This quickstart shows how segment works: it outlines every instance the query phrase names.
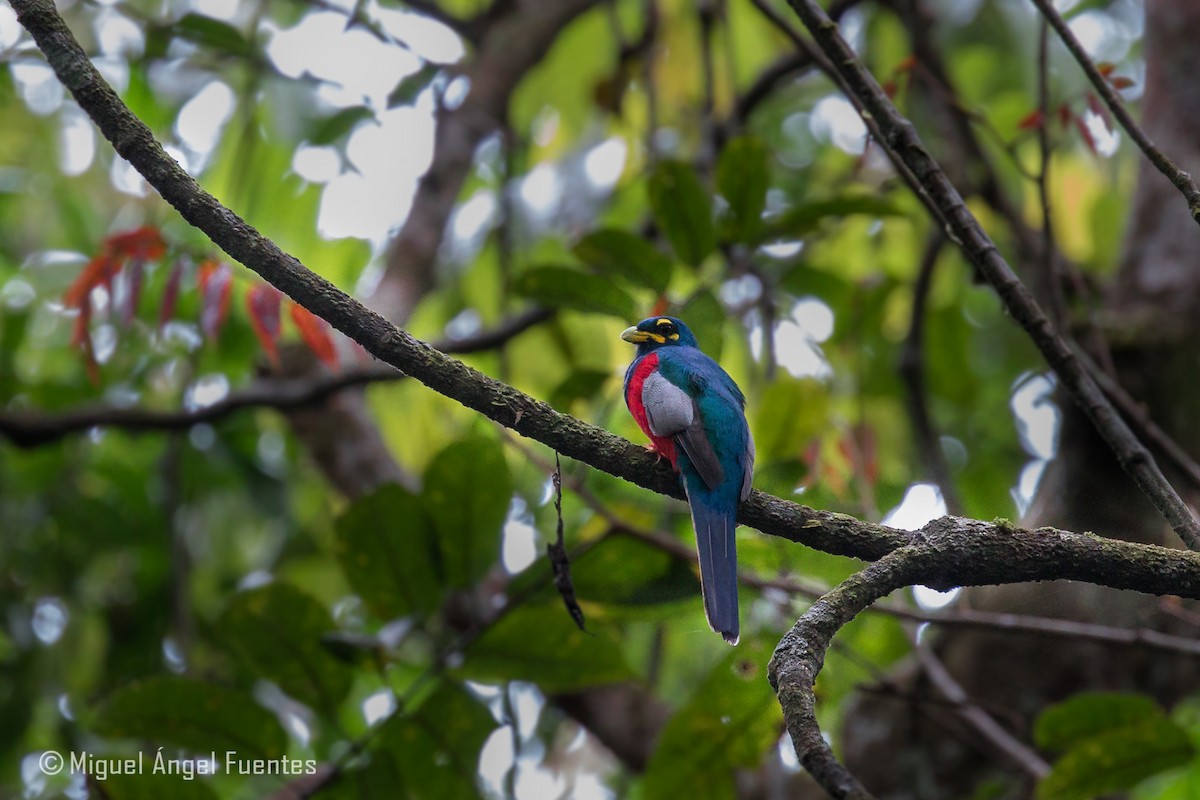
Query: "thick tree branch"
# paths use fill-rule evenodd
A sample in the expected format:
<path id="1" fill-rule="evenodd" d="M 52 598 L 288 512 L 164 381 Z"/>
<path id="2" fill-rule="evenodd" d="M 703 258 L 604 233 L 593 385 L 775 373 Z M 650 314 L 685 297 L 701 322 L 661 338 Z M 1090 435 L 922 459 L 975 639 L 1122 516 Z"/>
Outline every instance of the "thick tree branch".
<path id="1" fill-rule="evenodd" d="M 836 758 L 822 734 L 816 718 L 816 701 L 813 685 L 824 663 L 825 654 L 836 632 L 874 602 L 898 588 L 913 584 L 921 562 L 916 548 L 904 546 L 850 577 L 811 606 L 779 643 L 768 667 L 768 677 L 782 705 L 786 725 L 801 764 L 832 797 L 864 800 L 873 797 Z"/>
<path id="2" fill-rule="evenodd" d="M 1114 87 L 1101 73 L 1050 0 L 1033 0 L 1034 4 L 1053 28 L 1071 53 L 1118 122 L 1151 163 L 1179 190 L 1186 200 L 1192 217 L 1200 225 L 1200 190 L 1189 174 L 1180 168 L 1160 150 L 1134 120 Z"/>
<path id="3" fill-rule="evenodd" d="M 33 35 L 61 79 L 115 147 L 191 223 L 228 254 L 359 343 L 373 355 L 442 394 L 519 433 L 573 458 L 647 489 L 682 499 L 683 493 L 672 470 L 641 447 L 564 414 L 444 354 L 395 327 L 284 252 L 208 194 L 166 154 L 147 128 L 128 110 L 87 59 L 49 0 L 12 0 L 22 23 Z M 989 523 L 946 517 L 913 534 L 828 511 L 815 510 L 756 491 L 741 507 L 739 520 L 759 530 L 829 552 L 874 561 L 920 537 L 935 534 L 944 570 L 921 582 L 936 587 L 1063 578 L 1152 593 L 1200 597 L 1200 555 L 1051 529 L 1022 530 L 1003 522 Z"/>
<path id="4" fill-rule="evenodd" d="M 920 184 L 941 218 L 946 221 L 948 235 L 958 244 L 970 261 L 993 285 L 1009 314 L 1023 327 L 1069 393 L 1113 451 L 1121 465 L 1160 511 L 1183 541 L 1192 549 L 1200 549 L 1200 524 L 1160 470 L 1149 450 L 1141 444 L 1073 351 L 1058 333 L 1027 288 L 1022 284 L 918 136 L 910 121 L 903 117 L 841 35 L 838 28 L 814 0 L 788 0 L 835 69 L 851 97 L 864 114 L 883 133 L 881 143 L 904 163 Z"/>

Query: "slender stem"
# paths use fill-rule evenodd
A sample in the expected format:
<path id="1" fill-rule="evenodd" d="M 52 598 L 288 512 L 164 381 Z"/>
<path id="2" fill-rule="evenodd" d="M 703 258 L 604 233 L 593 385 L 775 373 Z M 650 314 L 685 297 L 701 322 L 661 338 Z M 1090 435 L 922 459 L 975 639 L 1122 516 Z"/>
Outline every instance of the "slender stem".
<path id="1" fill-rule="evenodd" d="M 837 26 L 814 0 L 788 0 L 840 76 L 849 95 L 858 103 L 864 116 L 881 129 L 881 143 L 907 166 L 948 228 L 946 233 L 963 251 L 969 260 L 992 284 L 1009 314 L 1023 327 L 1070 394 L 1115 454 L 1119 462 L 1190 549 L 1200 550 L 1200 524 L 1160 470 L 1149 450 L 1138 440 L 1068 344 L 1062 338 L 1029 291 L 1012 270 L 918 136 L 911 122 L 902 116 L 840 34 Z"/>
<path id="2" fill-rule="evenodd" d="M 1189 174 L 1180 168 L 1160 150 L 1134 120 L 1114 87 L 1100 72 L 1066 22 L 1053 6 L 1052 0 L 1031 0 L 1072 54 L 1097 92 L 1111 111 L 1117 121 L 1147 158 L 1183 195 L 1193 218 L 1200 224 L 1200 190 Z"/>

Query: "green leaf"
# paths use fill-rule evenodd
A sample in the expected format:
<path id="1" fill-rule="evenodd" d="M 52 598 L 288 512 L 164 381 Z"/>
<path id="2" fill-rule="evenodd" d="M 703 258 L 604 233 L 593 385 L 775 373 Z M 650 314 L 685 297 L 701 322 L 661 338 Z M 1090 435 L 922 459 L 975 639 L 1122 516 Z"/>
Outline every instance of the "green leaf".
<path id="1" fill-rule="evenodd" d="M 726 313 L 720 302 L 711 291 L 701 290 L 692 295 L 679 310 L 678 317 L 686 323 L 696 337 L 702 350 L 713 359 L 719 361 L 723 350 L 724 328 Z"/>
<path id="2" fill-rule="evenodd" d="M 326 609 L 310 596 L 288 585 L 277 582 L 236 595 L 218 624 L 225 643 L 255 675 L 274 681 L 288 695 L 322 712 L 332 712 L 349 691 L 353 677 L 351 669 L 331 654 L 321 640 L 336 628 Z"/>
<path id="3" fill-rule="evenodd" d="M 819 380 L 781 376 L 766 387 L 760 398 L 758 410 L 754 418 L 754 438 L 761 463 L 799 459 L 807 445 L 825 430 L 828 424 L 829 398 L 828 390 Z"/>
<path id="4" fill-rule="evenodd" d="M 699 596 L 700 586 L 696 574 L 687 563 L 647 544 L 627 537 L 614 537 L 597 544 L 572 563 L 572 574 L 577 596 L 590 601 L 609 604 L 650 605 Z"/>
<path id="5" fill-rule="evenodd" d="M 381 747 L 388 751 L 406 777 L 406 796 L 418 800 L 425 798 L 432 800 L 473 800 L 479 796 L 477 781 L 480 751 L 497 724 L 492 714 L 460 685 L 446 681 L 411 714 L 391 720 L 381 733 Z"/>
<path id="6" fill-rule="evenodd" d="M 286 737 L 275 716 L 257 704 L 249 694 L 187 678 L 174 676 L 159 676 L 130 684 L 118 690 L 108 698 L 97 712 L 92 724 L 93 733 L 107 737 L 145 740 L 157 744 L 174 745 L 197 753 L 233 750 L 243 757 L 276 758 L 284 752 Z"/>
<path id="7" fill-rule="evenodd" d="M 485 633 L 466 651 L 464 662 L 457 672 L 461 677 L 482 681 L 522 680 L 537 683 L 545 692 L 563 692 L 630 679 L 633 675 L 616 640 L 602 633 L 586 633 L 578 629 L 559 601 L 548 605 L 523 607 L 508 614 Z"/>
<path id="8" fill-rule="evenodd" d="M 1034 741 L 1040 749 L 1061 752 L 1098 734 L 1150 720 L 1164 718 L 1164 713 L 1154 700 L 1147 695 L 1137 694 L 1089 692 L 1078 694 L 1043 711 L 1034 724 Z"/>
<path id="9" fill-rule="evenodd" d="M 571 250 L 578 258 L 599 271 L 620 276 L 636 284 L 649 288 L 658 293 L 664 292 L 671 278 L 672 262 L 669 258 L 644 238 L 623 230 L 613 229 L 601 229 L 586 235 Z"/>
<path id="10" fill-rule="evenodd" d="M 549 399 L 550 404 L 560 411 L 568 411 L 571 404 L 578 400 L 595 398 L 605 385 L 614 377 L 611 370 L 596 370 L 580 369 L 574 371 L 551 392 Z"/>
<path id="11" fill-rule="evenodd" d="M 431 64 L 427 64 L 416 72 L 407 76 L 400 81 L 388 96 L 386 105 L 390 109 L 405 105 L 411 105 L 423 90 L 427 88 L 441 72 L 441 68 Z"/>
<path id="12" fill-rule="evenodd" d="M 659 163 L 648 180 L 649 199 L 656 222 L 663 231 L 679 259 L 693 266 L 699 265 L 713 250 L 716 245 L 710 198 L 691 166 L 677 161 L 664 161 Z"/>
<path id="13" fill-rule="evenodd" d="M 845 217 L 855 215 L 866 215 L 875 217 L 896 216 L 901 213 L 897 207 L 884 198 L 873 196 L 849 196 L 802 204 L 764 221 L 758 240 L 764 242 L 780 239 L 795 239 L 810 233 L 823 220 L 830 217 Z"/>
<path id="14" fill-rule="evenodd" d="M 382 619 L 390 619 L 418 612 L 429 612 L 438 606 L 442 596 L 433 523 L 420 498 L 396 485 L 385 485 L 351 505 L 337 521 L 335 528 L 337 557 L 349 583 L 371 611 Z"/>
<path id="15" fill-rule="evenodd" d="M 470 586 L 498 561 L 503 525 L 513 492 L 512 480 L 499 442 L 493 439 L 472 438 L 451 445 L 440 452 L 426 470 L 423 496 L 427 509 L 432 516 L 438 542 L 441 548 L 442 562 L 446 583 L 453 588 Z"/>
<path id="16" fill-rule="evenodd" d="M 201 14 L 189 13 L 180 19 L 173 27 L 175 35 L 195 43 L 229 54 L 245 56 L 251 52 L 250 46 L 243 34 L 233 25 Z"/>
<path id="17" fill-rule="evenodd" d="M 770 647 L 758 641 L 745 643 L 722 659 L 683 707 L 667 722 L 643 778 L 644 797 L 731 798 L 736 797 L 733 782 L 734 768 L 755 768 L 777 741 L 782 720 L 780 706 L 766 678 L 765 666 L 771 654 Z"/>
<path id="18" fill-rule="evenodd" d="M 570 308 L 582 311 L 608 314 L 626 320 L 632 319 L 636 312 L 636 305 L 629 294 L 602 276 L 590 274 L 567 268 L 546 266 L 530 269 L 517 276 L 513 284 L 513 290 L 519 294 L 551 307 Z"/>
<path id="19" fill-rule="evenodd" d="M 768 163 L 769 154 L 765 145 L 754 137 L 738 137 L 727 143 L 718 162 L 716 177 L 717 189 L 729 206 L 729 216 L 725 219 L 724 232 L 727 239 L 737 242 L 750 243 L 754 241 L 762 223 L 762 214 L 766 204 L 766 195 L 770 179 Z"/>
<path id="20" fill-rule="evenodd" d="M 375 114 L 371 109 L 365 106 L 357 106 L 344 109 L 332 115 L 316 122 L 306 138 L 311 145 L 325 145 L 335 142 L 351 132 L 362 121 L 375 119 Z"/>
<path id="21" fill-rule="evenodd" d="M 168 797 L 174 800 L 217 800 L 217 795 L 209 785 L 196 778 L 188 779 L 184 774 L 171 774 L 153 771 L 153 754 L 148 753 L 143 756 L 143 772 L 133 774 L 111 774 L 102 781 L 103 793 L 99 795 L 107 800 L 160 800 Z M 218 769 L 223 768 L 223 754 L 218 754 Z"/>
<path id="22" fill-rule="evenodd" d="M 1085 800 L 1109 793 L 1129 789 L 1144 779 L 1187 763 L 1195 756 L 1195 750 L 1186 732 L 1160 713 L 1160 717 L 1145 719 L 1127 726 L 1110 729 L 1075 744 L 1055 763 L 1050 774 L 1040 782 L 1037 788 L 1037 797 L 1046 800 Z"/>

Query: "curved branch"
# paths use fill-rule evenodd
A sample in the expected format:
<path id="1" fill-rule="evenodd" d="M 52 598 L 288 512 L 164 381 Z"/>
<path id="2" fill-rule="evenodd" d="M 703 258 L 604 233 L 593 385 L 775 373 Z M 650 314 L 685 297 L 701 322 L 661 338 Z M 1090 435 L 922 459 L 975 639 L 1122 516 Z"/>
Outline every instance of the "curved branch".
<path id="1" fill-rule="evenodd" d="M 990 281 L 1009 314 L 1022 326 L 1079 407 L 1084 411 L 1123 467 L 1191 550 L 1200 549 L 1200 524 L 1160 470 L 1149 450 L 1137 439 L 1081 361 L 1055 329 L 1026 286 L 1022 284 L 922 142 L 910 121 L 903 117 L 841 35 L 836 25 L 814 0 L 789 0 L 791 6 L 818 43 L 859 109 L 882 133 L 881 143 L 904 163 L 920 184 L 926 195 L 946 224 L 947 232 L 974 266 Z"/>
<path id="2" fill-rule="evenodd" d="M 853 800 L 869 800 L 872 796 L 836 758 L 823 736 L 816 718 L 816 700 L 813 685 L 824 663 L 825 654 L 836 632 L 873 603 L 893 591 L 916 582 L 921 566 L 921 550 L 911 546 L 898 549 L 845 580 L 810 607 L 780 641 L 768 666 L 768 676 L 782 706 L 786 725 L 801 764 L 832 797 Z"/>
<path id="3" fill-rule="evenodd" d="M 132 432 L 157 432 L 186 430 L 198 424 L 214 422 L 232 413 L 251 408 L 270 408 L 280 411 L 291 411 L 316 405 L 340 391 L 379 382 L 388 382 L 405 379 L 405 374 L 387 366 L 373 366 L 345 370 L 313 379 L 301 378 L 272 378 L 230 394 L 220 401 L 198 409 L 158 410 L 135 407 L 124 408 L 102 405 L 79 408 L 51 415 L 26 411 L 0 412 L 0 436 L 7 438 L 20 448 L 32 448 L 55 442 L 65 437 L 99 427 L 116 427 Z M 494 349 L 533 326 L 554 316 L 554 312 L 536 307 L 493 328 L 462 339 L 448 339 L 432 346 L 444 353 L 467 354 Z"/>
<path id="4" fill-rule="evenodd" d="M 1160 150 L 1134 120 L 1114 87 L 1101 73 L 1062 17 L 1048 0 L 1033 0 L 1034 4 L 1062 40 L 1118 122 L 1147 158 L 1184 196 L 1193 219 L 1200 223 L 1200 190 L 1189 174 L 1178 166 Z"/>
<path id="5" fill-rule="evenodd" d="M 682 499 L 683 493 L 673 470 L 643 448 L 565 414 L 440 352 L 399 329 L 290 256 L 206 192 L 162 148 L 147 128 L 128 110 L 88 60 L 49 0 L 12 0 L 21 22 L 31 33 L 65 85 L 113 145 L 188 221 L 234 258 L 363 346 L 368 352 L 433 389 L 492 420 L 582 462 L 651 491 Z M 1152 593 L 1200 598 L 1200 554 L 1045 528 L 1032 531 L 1016 528 L 1003 521 L 987 523 L 944 516 L 914 535 L 936 538 L 946 570 L 921 580 L 934 588 L 1064 578 Z M 738 520 L 761 531 L 828 552 L 873 561 L 912 542 L 914 534 L 832 512 L 816 510 L 756 491 L 741 507 Z"/>

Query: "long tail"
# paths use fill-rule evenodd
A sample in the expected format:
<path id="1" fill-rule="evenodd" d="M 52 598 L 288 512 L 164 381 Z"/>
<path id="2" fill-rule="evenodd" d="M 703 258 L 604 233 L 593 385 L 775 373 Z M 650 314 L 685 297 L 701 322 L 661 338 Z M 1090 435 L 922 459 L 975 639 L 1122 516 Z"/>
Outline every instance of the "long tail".
<path id="1" fill-rule="evenodd" d="M 740 635 L 739 622 L 736 544 L 735 536 L 737 507 L 736 497 L 729 503 L 704 491 L 691 491 L 688 497 L 696 535 L 705 612 L 710 627 L 731 644 L 737 644 Z"/>

